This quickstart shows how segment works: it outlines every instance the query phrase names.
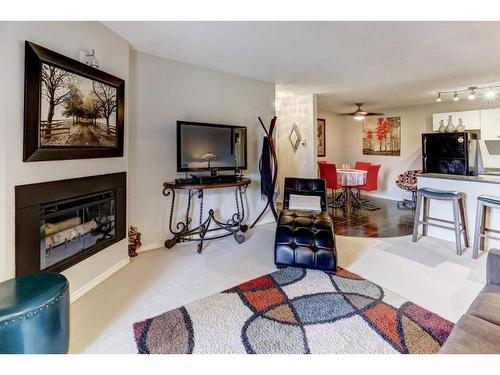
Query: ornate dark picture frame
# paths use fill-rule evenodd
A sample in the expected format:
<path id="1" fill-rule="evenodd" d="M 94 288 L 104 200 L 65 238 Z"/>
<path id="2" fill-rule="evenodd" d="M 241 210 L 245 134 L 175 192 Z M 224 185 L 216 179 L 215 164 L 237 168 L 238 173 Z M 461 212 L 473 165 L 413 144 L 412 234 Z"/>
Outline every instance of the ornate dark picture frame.
<path id="1" fill-rule="evenodd" d="M 124 102 L 125 84 L 124 80 L 30 42 L 25 41 L 25 84 L 23 161 L 28 162 L 34 161 L 118 157 L 123 157 L 124 131 Z M 58 121 L 54 118 L 53 113 L 64 114 L 64 118 Z M 85 131 L 73 132 L 75 125 L 85 127 Z M 73 83 L 60 84 L 63 79 L 73 79 Z M 69 103 L 73 94 L 75 103 Z M 83 88 L 86 88 L 89 93 L 85 95 Z M 42 117 L 42 112 L 50 114 Z M 52 85 L 49 91 L 48 85 Z"/>
<path id="2" fill-rule="evenodd" d="M 326 155 L 326 121 L 327 120 L 318 118 L 317 121 L 317 156 L 320 157 L 325 157 Z"/>

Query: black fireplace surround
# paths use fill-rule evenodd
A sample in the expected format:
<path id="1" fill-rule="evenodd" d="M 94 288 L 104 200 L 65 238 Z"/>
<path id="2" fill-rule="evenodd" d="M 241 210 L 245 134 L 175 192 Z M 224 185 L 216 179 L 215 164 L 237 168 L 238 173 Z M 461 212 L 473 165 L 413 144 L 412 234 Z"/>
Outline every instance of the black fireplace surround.
<path id="1" fill-rule="evenodd" d="M 16 276 L 24 275 L 36 272 L 59 272 L 64 270 L 126 237 L 126 172 L 72 179 L 25 185 L 15 187 L 16 211 L 15 227 L 16 237 Z"/>

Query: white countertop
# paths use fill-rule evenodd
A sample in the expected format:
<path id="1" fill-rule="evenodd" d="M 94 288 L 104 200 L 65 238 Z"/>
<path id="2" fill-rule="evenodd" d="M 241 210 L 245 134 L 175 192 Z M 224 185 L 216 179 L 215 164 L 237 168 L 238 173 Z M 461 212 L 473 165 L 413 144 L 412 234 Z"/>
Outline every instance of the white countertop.
<path id="1" fill-rule="evenodd" d="M 429 173 L 424 173 L 417 175 L 417 178 L 423 177 L 424 178 L 432 178 L 439 179 L 454 180 L 468 182 L 493 183 L 496 184 L 500 184 L 500 175 L 488 175 L 482 174 L 478 176 L 473 176 L 453 175 L 449 174 Z"/>

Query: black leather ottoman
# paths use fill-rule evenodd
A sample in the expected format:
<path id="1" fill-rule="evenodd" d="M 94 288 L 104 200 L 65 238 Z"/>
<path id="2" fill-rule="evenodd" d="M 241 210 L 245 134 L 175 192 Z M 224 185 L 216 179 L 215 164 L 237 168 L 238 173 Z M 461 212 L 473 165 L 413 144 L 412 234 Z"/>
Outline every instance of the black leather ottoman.
<path id="1" fill-rule="evenodd" d="M 326 211 L 326 188 L 323 180 L 317 179 L 295 179 L 286 178 L 285 183 L 285 194 L 284 209 L 279 215 L 275 241 L 275 263 L 278 268 L 289 266 L 317 269 L 335 273 L 337 265 L 335 239 L 332 220 Z M 289 194 L 310 195 L 320 195 L 323 212 L 298 211 L 288 209 Z"/>

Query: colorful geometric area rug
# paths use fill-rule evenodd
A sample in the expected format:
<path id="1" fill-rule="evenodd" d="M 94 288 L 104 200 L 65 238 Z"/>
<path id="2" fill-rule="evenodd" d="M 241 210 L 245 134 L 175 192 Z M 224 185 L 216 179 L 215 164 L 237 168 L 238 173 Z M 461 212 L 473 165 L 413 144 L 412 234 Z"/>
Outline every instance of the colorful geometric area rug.
<path id="1" fill-rule="evenodd" d="M 236 287 L 146 320 L 134 324 L 134 333 L 139 353 L 362 353 L 437 353 L 453 329 L 453 323 L 359 276 L 339 268 L 335 276 L 320 271 L 297 268 L 285 268 L 242 284 Z"/>

